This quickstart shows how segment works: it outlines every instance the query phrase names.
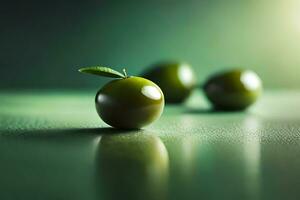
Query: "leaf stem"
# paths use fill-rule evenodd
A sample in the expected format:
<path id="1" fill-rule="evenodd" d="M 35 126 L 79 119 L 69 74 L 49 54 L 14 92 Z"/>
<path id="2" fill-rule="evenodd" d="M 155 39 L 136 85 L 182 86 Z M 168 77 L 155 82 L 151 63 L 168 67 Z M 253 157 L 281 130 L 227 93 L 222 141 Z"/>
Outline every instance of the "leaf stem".
<path id="1" fill-rule="evenodd" d="M 128 77 L 125 67 L 123 70 L 123 75 L 124 73 L 125 78 L 129 78 Z"/>

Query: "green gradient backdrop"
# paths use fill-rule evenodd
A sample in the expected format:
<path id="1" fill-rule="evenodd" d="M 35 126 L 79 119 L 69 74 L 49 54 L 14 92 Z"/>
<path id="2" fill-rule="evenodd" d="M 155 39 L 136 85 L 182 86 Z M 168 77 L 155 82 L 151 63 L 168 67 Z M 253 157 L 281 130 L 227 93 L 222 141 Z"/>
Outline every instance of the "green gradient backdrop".
<path id="1" fill-rule="evenodd" d="M 76 72 L 78 66 L 99 64 L 113 66 L 117 69 L 127 68 L 128 72 L 132 75 L 139 73 L 145 68 L 154 62 L 167 59 L 183 60 L 191 63 L 194 67 L 200 82 L 204 80 L 209 74 L 226 67 L 239 66 L 254 69 L 263 78 L 266 88 L 300 88 L 300 81 L 298 77 L 300 64 L 300 0 L 263 0 L 259 1 L 245 0 L 187 0 L 183 1 L 175 0 L 166 0 L 94 1 L 60 2 L 56 0 L 51 2 L 30 0 L 25 2 L 19 1 L 2 2 L 0 8 L 0 20 L 1 24 L 0 41 L 0 88 L 97 88 L 107 80 L 96 77 L 82 75 Z"/>

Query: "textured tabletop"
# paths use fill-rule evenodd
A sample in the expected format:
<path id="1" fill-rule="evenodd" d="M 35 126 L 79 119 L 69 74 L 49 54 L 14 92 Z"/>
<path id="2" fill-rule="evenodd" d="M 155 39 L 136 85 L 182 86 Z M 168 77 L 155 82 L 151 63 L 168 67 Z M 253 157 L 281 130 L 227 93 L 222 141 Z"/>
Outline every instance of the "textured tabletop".
<path id="1" fill-rule="evenodd" d="M 87 200 L 100 199 L 221 199 L 300 199 L 300 91 L 267 91 L 260 100 L 246 112 L 215 112 L 210 110 L 208 104 L 201 94 L 194 94 L 183 106 L 167 106 L 161 118 L 151 125 L 140 131 L 121 131 L 110 128 L 101 121 L 95 112 L 93 92 L 76 93 L 74 92 L 29 91 L 25 92 L 1 92 L 0 97 L 0 199 L 7 200 L 14 199 L 83 199 Z"/>

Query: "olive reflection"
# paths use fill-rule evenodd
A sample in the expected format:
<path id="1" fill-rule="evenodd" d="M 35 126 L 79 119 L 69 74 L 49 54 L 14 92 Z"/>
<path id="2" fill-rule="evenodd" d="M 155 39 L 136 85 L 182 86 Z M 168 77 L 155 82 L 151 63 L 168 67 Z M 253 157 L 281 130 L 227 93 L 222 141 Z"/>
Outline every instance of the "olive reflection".
<path id="1" fill-rule="evenodd" d="M 97 168 L 96 166 L 97 188 L 99 199 L 106 199 L 110 200 L 119 199 L 128 199 L 133 200 L 137 199 L 154 200 L 166 199 L 166 192 L 169 162 L 167 150 L 161 140 L 156 136 L 144 134 L 124 134 L 122 135 L 117 135 L 103 136 L 100 141 L 96 160 Z"/>

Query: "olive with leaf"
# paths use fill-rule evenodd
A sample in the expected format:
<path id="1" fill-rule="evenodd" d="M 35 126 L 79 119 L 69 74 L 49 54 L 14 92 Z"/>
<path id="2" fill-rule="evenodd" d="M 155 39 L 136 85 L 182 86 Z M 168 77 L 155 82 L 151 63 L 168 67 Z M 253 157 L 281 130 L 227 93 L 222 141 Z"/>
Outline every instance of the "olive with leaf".
<path id="1" fill-rule="evenodd" d="M 96 110 L 101 119 L 110 126 L 123 129 L 138 129 L 148 125 L 160 117 L 164 108 L 164 96 L 160 88 L 153 82 L 144 78 L 132 76 L 128 76 L 125 69 L 123 70 L 123 74 L 108 67 L 97 66 L 93 67 L 86 67 L 79 69 L 79 72 L 97 75 L 112 78 L 114 79 L 102 87 L 97 93 L 95 99 Z"/>
<path id="2" fill-rule="evenodd" d="M 216 74 L 208 78 L 203 87 L 204 92 L 208 99 L 213 105 L 215 109 L 219 110 L 236 111 L 245 109 L 255 102 L 262 93 L 262 82 L 258 75 L 254 72 L 250 70 L 238 69 L 233 69 Z"/>

